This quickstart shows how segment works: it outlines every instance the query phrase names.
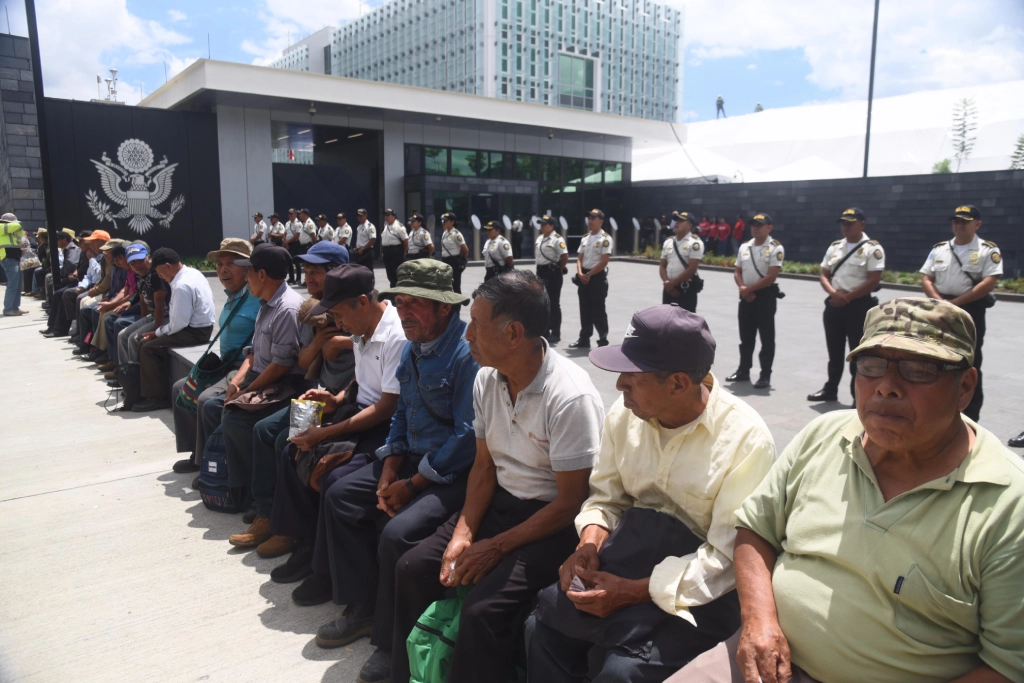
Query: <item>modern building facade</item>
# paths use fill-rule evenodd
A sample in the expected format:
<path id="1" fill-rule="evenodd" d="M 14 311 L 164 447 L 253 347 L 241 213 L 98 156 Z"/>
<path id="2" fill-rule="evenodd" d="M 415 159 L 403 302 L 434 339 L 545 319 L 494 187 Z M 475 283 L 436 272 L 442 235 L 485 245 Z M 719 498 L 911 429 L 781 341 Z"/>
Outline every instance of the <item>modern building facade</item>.
<path id="1" fill-rule="evenodd" d="M 332 71 L 331 45 L 337 29 L 330 27 L 325 27 L 285 49 L 281 57 L 271 63 L 270 67 L 299 71 L 330 75 Z"/>
<path id="2" fill-rule="evenodd" d="M 331 73 L 340 76 L 664 121 L 680 120 L 683 17 L 679 10 L 644 0 L 394 0 L 335 31 L 331 47 Z"/>

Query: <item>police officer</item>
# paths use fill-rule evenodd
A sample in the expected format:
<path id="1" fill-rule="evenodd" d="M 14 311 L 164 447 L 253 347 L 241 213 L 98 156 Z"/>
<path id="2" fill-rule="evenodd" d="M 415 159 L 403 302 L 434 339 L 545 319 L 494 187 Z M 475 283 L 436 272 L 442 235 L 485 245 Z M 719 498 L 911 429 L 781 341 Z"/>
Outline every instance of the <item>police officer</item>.
<path id="1" fill-rule="evenodd" d="M 250 239 L 250 242 L 255 246 L 265 241 L 267 236 L 268 227 L 264 221 L 262 213 L 256 212 L 253 216 L 254 224 Z"/>
<path id="2" fill-rule="evenodd" d="M 485 282 L 499 274 L 512 270 L 514 262 L 511 245 L 506 238 L 501 235 L 501 225 L 494 221 L 489 221 L 485 226 L 488 235 L 488 239 L 483 246 L 482 252 L 485 268 Z"/>
<path id="3" fill-rule="evenodd" d="M 372 270 L 373 268 L 373 255 L 372 248 L 377 239 L 376 228 L 368 219 L 368 215 L 365 209 L 359 208 L 357 212 L 356 242 L 355 247 L 350 250 L 355 257 L 355 262 Z"/>
<path id="4" fill-rule="evenodd" d="M 336 217 L 335 241 L 347 249 L 351 248 L 352 228 L 348 223 L 345 213 L 338 213 Z"/>
<path id="5" fill-rule="evenodd" d="M 738 314 L 740 342 L 740 361 L 738 370 L 725 379 L 730 382 L 749 381 L 756 339 L 759 333 L 761 341 L 759 380 L 752 386 L 757 389 L 769 389 L 775 349 L 775 317 L 778 299 L 781 294 L 776 281 L 784 261 L 784 248 L 780 242 L 769 237 L 774 223 L 768 214 L 758 213 L 752 218 L 751 227 L 753 238 L 739 247 L 735 262 L 734 278 L 739 290 Z"/>
<path id="6" fill-rule="evenodd" d="M 672 228 L 675 235 L 667 239 L 663 244 L 659 268 L 659 274 L 663 285 L 662 304 L 676 304 L 691 312 L 696 312 L 699 291 L 703 288 L 703 281 L 696 272 L 703 258 L 705 247 L 704 242 L 692 232 L 696 220 L 690 213 L 677 211 L 672 213 Z"/>
<path id="7" fill-rule="evenodd" d="M 544 284 L 549 296 L 550 304 L 548 328 L 545 336 L 550 344 L 557 344 L 560 340 L 561 317 L 560 296 L 563 283 L 563 277 L 567 270 L 568 253 L 566 244 L 560 235 L 555 232 L 555 221 L 550 215 L 542 215 L 538 221 L 542 230 L 535 243 L 536 271 L 538 277 Z"/>
<path id="8" fill-rule="evenodd" d="M 277 213 L 272 213 L 269 218 L 271 222 L 266 233 L 267 240 L 272 244 L 279 246 L 284 246 L 284 239 L 287 233 L 287 226 L 281 222 Z"/>
<path id="9" fill-rule="evenodd" d="M 295 268 L 296 282 L 297 286 L 303 286 L 303 265 L 304 261 L 299 257 L 305 254 L 308 250 L 316 241 L 317 229 L 316 225 L 310 217 L 309 209 L 303 208 L 299 210 L 298 219 L 300 226 L 297 231 L 298 239 L 291 243 L 290 249 L 293 259 L 293 263 Z"/>
<path id="10" fill-rule="evenodd" d="M 461 277 L 466 265 L 468 254 L 468 246 L 461 232 L 455 228 L 457 220 L 456 214 L 447 211 L 441 217 L 443 232 L 440 240 L 441 246 L 441 260 L 451 266 L 453 273 L 453 290 L 461 295 Z"/>
<path id="11" fill-rule="evenodd" d="M 948 300 L 968 313 L 975 324 L 977 337 L 974 364 L 979 373 L 977 387 L 969 404 L 963 413 L 977 422 L 984 399 L 982 380 L 982 349 L 986 328 L 986 310 L 996 303 L 991 294 L 1003 272 L 1000 248 L 993 242 L 979 240 L 976 233 L 982 227 L 981 212 L 974 205 L 961 205 L 956 208 L 951 218 L 953 239 L 935 244 L 920 271 L 924 276 L 922 286 L 926 295 L 932 298 Z"/>
<path id="12" fill-rule="evenodd" d="M 398 268 L 406 259 L 409 249 L 409 237 L 406 229 L 396 218 L 396 213 L 389 208 L 384 211 L 384 225 L 381 230 L 381 242 L 382 248 L 381 252 L 390 286 L 395 288 L 398 279 L 397 272 Z"/>
<path id="13" fill-rule="evenodd" d="M 418 213 L 414 213 L 409 219 L 411 231 L 409 239 L 408 259 L 432 258 L 435 248 L 430 233 L 423 226 L 423 218 Z"/>
<path id="14" fill-rule="evenodd" d="M 316 241 L 326 241 L 333 242 L 335 238 L 335 229 L 329 225 L 327 217 L 323 214 L 318 214 L 316 222 L 317 228 Z"/>
<path id="15" fill-rule="evenodd" d="M 808 401 L 837 401 L 838 384 L 842 378 L 847 342 L 851 351 L 859 344 L 867 311 L 879 302 L 871 293 L 879 288 L 885 265 L 885 255 L 882 246 L 863 232 L 866 221 L 864 213 L 859 208 L 849 208 L 844 211 L 839 220 L 844 238 L 833 243 L 828 249 L 821 263 L 820 285 L 829 295 L 825 302 L 823 318 L 828 354 L 828 380 L 821 390 L 807 396 Z M 851 362 L 851 395 L 855 392 L 854 378 L 855 368 Z"/>
<path id="16" fill-rule="evenodd" d="M 607 346 L 608 322 L 606 308 L 606 299 L 608 291 L 607 268 L 612 250 L 611 236 L 602 229 L 605 216 L 600 209 L 592 209 L 587 215 L 588 233 L 581 238 L 576 267 L 577 273 L 573 280 L 577 287 L 580 311 L 581 329 L 578 340 L 570 344 L 568 348 L 589 348 L 591 336 L 595 327 L 598 334 L 597 346 Z"/>
<path id="17" fill-rule="evenodd" d="M 295 251 L 297 251 L 303 222 L 298 219 L 298 212 L 293 208 L 289 208 L 288 213 L 288 219 L 285 224 L 286 228 L 283 245 L 286 248 L 293 254 L 293 258 L 289 266 L 289 275 L 288 280 L 289 284 L 295 284 L 296 280 L 295 273 Z"/>

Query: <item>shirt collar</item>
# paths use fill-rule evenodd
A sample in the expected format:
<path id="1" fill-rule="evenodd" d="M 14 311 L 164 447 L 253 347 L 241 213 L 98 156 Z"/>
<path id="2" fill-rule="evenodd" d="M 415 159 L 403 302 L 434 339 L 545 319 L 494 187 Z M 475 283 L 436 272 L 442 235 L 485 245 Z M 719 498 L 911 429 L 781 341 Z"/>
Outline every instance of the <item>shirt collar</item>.
<path id="1" fill-rule="evenodd" d="M 280 304 L 285 292 L 289 287 L 286 281 L 282 281 L 282 282 L 278 289 L 270 300 L 266 301 L 265 304 L 270 307 L 275 307 Z"/>
<path id="2" fill-rule="evenodd" d="M 720 396 L 720 384 L 710 371 L 704 382 L 705 386 L 709 385 L 710 392 L 708 401 L 706 406 L 699 417 L 680 427 L 679 435 L 688 435 L 694 432 L 701 425 L 711 433 L 715 434 L 714 424 L 716 420 L 718 403 Z M 651 420 L 656 426 L 661 424 L 655 420 Z"/>
<path id="3" fill-rule="evenodd" d="M 170 284 L 174 285 L 174 283 L 179 281 L 185 275 L 187 267 L 182 266 L 175 275 Z"/>
<path id="4" fill-rule="evenodd" d="M 385 342 L 391 335 L 391 330 L 396 324 L 400 326 L 400 319 L 397 314 L 397 310 L 393 306 L 390 301 L 384 300 L 386 308 L 371 337 L 366 343 L 379 342 Z"/>
<path id="5" fill-rule="evenodd" d="M 975 251 L 980 250 L 980 239 L 976 234 L 972 240 L 966 245 L 959 245 L 952 239 L 947 242 L 951 247 L 955 249 L 961 247 L 969 248 Z"/>
<path id="6" fill-rule="evenodd" d="M 458 315 L 453 312 L 453 314 L 446 330 L 424 350 L 424 344 L 417 343 L 413 343 L 413 348 L 417 355 L 426 355 L 433 354 L 439 356 L 444 354 L 452 340 L 457 338 L 461 339 L 462 335 L 462 322 Z"/>
<path id="7" fill-rule="evenodd" d="M 531 393 L 542 393 L 548 377 L 550 376 L 554 368 L 555 359 L 553 357 L 555 353 L 551 350 L 547 340 L 541 337 L 541 341 L 543 345 L 544 357 L 540 368 L 531 383 L 519 392 L 519 395 Z M 501 374 L 502 381 L 506 384 L 508 383 L 508 378 Z"/>

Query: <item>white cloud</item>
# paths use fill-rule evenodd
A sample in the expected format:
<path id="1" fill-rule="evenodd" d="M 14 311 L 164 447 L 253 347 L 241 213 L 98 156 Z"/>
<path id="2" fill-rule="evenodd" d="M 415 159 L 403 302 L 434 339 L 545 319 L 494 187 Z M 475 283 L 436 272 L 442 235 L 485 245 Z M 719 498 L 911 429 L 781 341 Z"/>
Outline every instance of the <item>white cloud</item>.
<path id="1" fill-rule="evenodd" d="M 699 120 L 700 116 L 698 112 L 694 110 L 684 110 L 682 116 L 682 120 L 685 122 Z"/>
<path id="2" fill-rule="evenodd" d="M 308 0 L 302 3 L 302 12 L 296 12 L 293 0 L 264 0 L 259 15 L 264 23 L 264 30 L 259 40 L 245 39 L 241 45 L 242 50 L 254 56 L 253 64 L 266 65 L 278 58 L 286 47 L 327 26 L 338 26 L 347 21 L 359 17 L 361 12 L 366 14 L 381 2 L 360 2 L 356 0 Z"/>
<path id="3" fill-rule="evenodd" d="M 173 22 L 179 22 L 187 20 L 187 16 L 184 12 L 174 9 L 169 9 L 168 14 L 169 20 Z"/>
<path id="4" fill-rule="evenodd" d="M 876 71 L 876 96 L 893 95 L 922 90 L 984 84 L 1024 78 L 1024 4 L 1017 0 L 906 0 L 881 4 Z M 785 3 L 766 3 L 761 0 L 668 0 L 669 5 L 685 6 L 685 35 L 690 65 L 725 57 L 747 56 L 763 50 L 800 49 L 811 68 L 807 79 L 825 91 L 838 91 L 843 99 L 857 99 L 866 96 L 870 56 L 873 4 L 872 0 L 849 0 L 843 3 L 822 3 L 815 0 L 790 0 Z"/>
<path id="5" fill-rule="evenodd" d="M 755 70 L 758 68 L 756 64 L 750 63 L 752 64 L 748 64 L 746 68 L 749 70 Z"/>

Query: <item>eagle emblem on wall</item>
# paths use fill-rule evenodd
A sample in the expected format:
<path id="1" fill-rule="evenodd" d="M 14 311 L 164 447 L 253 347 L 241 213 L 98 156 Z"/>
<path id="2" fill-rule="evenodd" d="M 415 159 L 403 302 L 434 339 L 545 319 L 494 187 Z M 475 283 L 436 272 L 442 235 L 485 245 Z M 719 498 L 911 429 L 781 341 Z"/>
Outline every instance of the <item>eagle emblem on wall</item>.
<path id="1" fill-rule="evenodd" d="M 185 204 L 184 194 L 180 194 L 172 200 L 165 214 L 156 207 L 168 199 L 172 191 L 172 177 L 177 163 L 169 164 L 166 155 L 154 166 L 154 153 L 150 146 L 142 140 L 133 138 L 123 141 L 116 151 L 116 163 L 103 152 L 100 161 L 90 159 L 99 172 L 101 188 L 106 196 L 115 206 L 101 199 L 97 191 L 91 188 L 86 194 L 87 204 L 94 215 L 101 223 L 110 221 L 117 229 L 119 220 L 127 220 L 127 227 L 139 234 L 144 234 L 152 228 L 155 221 L 169 230 L 172 220 Z"/>

